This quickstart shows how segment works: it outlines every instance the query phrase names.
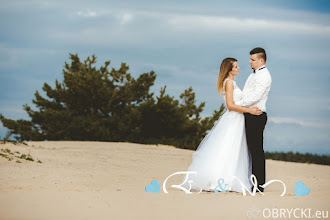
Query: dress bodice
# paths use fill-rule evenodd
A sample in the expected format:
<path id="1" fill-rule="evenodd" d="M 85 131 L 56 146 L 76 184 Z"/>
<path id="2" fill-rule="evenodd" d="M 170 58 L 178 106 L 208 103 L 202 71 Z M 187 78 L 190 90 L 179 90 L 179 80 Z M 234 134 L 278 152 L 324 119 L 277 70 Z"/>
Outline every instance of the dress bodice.
<path id="1" fill-rule="evenodd" d="M 226 78 L 224 81 L 223 86 L 223 95 L 225 103 L 226 103 L 226 98 L 225 87 L 225 83 L 229 80 L 233 81 L 234 88 L 233 95 L 233 100 L 235 103 L 240 100 L 242 99 L 242 92 L 238 86 L 237 87 L 236 82 L 230 79 Z"/>

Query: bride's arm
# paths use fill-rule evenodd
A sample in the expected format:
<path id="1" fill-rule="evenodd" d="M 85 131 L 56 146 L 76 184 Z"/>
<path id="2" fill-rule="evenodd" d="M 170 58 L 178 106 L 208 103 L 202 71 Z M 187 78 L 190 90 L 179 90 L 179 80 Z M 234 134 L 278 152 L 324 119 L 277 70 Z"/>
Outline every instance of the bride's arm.
<path id="1" fill-rule="evenodd" d="M 235 104 L 233 100 L 233 94 L 234 86 L 232 81 L 230 80 L 229 79 L 226 83 L 225 87 L 226 99 L 226 103 L 228 110 L 239 112 L 248 113 L 256 115 L 260 115 L 262 112 L 261 110 L 256 107 L 250 108 L 243 107 Z"/>

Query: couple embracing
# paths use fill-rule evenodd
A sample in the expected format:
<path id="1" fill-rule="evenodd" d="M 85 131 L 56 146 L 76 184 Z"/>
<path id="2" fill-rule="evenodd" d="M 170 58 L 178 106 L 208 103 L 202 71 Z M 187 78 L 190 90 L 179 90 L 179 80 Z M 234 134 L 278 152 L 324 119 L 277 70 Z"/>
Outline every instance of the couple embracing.
<path id="1" fill-rule="evenodd" d="M 263 133 L 267 120 L 266 103 L 272 80 L 269 72 L 266 66 L 266 53 L 263 48 L 257 47 L 250 51 L 250 64 L 253 71 L 249 76 L 242 90 L 239 89 L 234 80 L 240 69 L 235 58 L 226 58 L 221 62 L 217 85 L 218 92 L 223 95 L 228 110 L 216 121 L 213 127 L 203 139 L 196 150 L 193 154 L 193 160 L 187 171 L 196 171 L 196 175 L 191 174 L 187 174 L 184 178 L 181 186 L 192 191 L 212 191 L 217 190 L 219 183 L 219 179 L 223 180 L 223 189 L 227 191 L 242 192 L 242 186 L 235 176 L 248 188 L 252 190 L 253 185 L 250 179 L 251 173 L 256 176 L 259 191 L 264 192 L 263 188 L 259 186 L 265 184 L 265 157 L 263 147 Z"/>

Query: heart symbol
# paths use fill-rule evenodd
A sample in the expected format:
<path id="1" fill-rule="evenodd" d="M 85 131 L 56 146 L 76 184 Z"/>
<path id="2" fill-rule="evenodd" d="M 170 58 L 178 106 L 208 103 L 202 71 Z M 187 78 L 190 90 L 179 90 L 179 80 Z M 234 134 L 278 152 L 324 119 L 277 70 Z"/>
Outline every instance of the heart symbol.
<path id="1" fill-rule="evenodd" d="M 153 180 L 150 182 L 152 183 L 145 186 L 145 191 L 148 192 L 160 192 L 160 184 L 159 184 L 158 180 Z"/>
<path id="2" fill-rule="evenodd" d="M 296 182 L 294 189 L 295 196 L 302 196 L 306 195 L 310 192 L 310 188 L 306 186 L 303 185 L 305 184 L 301 181 L 297 181 L 299 182 Z"/>

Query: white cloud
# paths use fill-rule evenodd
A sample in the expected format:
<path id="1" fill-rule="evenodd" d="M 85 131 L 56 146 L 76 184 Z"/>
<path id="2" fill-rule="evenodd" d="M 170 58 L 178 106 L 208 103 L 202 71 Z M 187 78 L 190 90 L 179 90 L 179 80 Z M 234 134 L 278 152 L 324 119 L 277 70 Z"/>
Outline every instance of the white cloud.
<path id="1" fill-rule="evenodd" d="M 88 9 L 87 11 L 79 11 L 76 13 L 80 16 L 87 17 L 96 17 L 97 14 L 95 14 L 97 13 Z"/>
<path id="2" fill-rule="evenodd" d="M 217 73 L 209 69 L 204 69 L 196 65 L 192 65 L 188 68 L 184 68 L 180 66 L 167 64 L 160 64 L 148 63 L 144 65 L 146 68 L 150 68 L 156 71 L 156 72 L 160 72 L 163 76 L 169 76 L 169 77 L 180 85 L 195 80 L 203 85 L 207 84 L 209 87 L 209 84 L 214 82 L 215 73 Z"/>
<path id="3" fill-rule="evenodd" d="M 304 119 L 300 119 L 287 117 L 271 117 L 267 120 L 270 122 L 272 122 L 276 124 L 296 124 L 300 125 L 304 127 L 324 128 L 330 128 L 330 122 L 322 121 L 324 122 L 316 121 L 312 121 Z"/>
<path id="4" fill-rule="evenodd" d="M 229 30 L 233 30 L 239 32 L 246 30 L 250 31 L 261 30 L 265 31 L 270 30 L 278 31 L 297 32 L 309 32 L 315 34 L 330 34 L 330 25 L 311 24 L 305 22 L 291 21 L 285 21 L 270 19 L 249 18 L 229 16 L 211 16 L 194 14 L 188 15 L 171 14 L 167 14 L 166 17 L 168 17 L 168 23 L 174 27 L 178 29 L 185 30 L 205 30 L 217 32 L 225 32 Z"/>
<path id="5" fill-rule="evenodd" d="M 131 21 L 133 18 L 133 14 L 126 12 L 122 14 L 121 17 L 120 25 L 124 25 Z"/>
<path id="6" fill-rule="evenodd" d="M 34 57 L 43 56 L 50 56 L 58 54 L 64 52 L 57 49 L 39 48 L 30 48 L 10 47 L 10 46 L 3 43 L 0 43 L 0 68 L 9 69 L 17 68 L 16 69 L 22 68 L 27 68 L 29 64 L 26 62 L 34 59 Z"/>
<path id="7" fill-rule="evenodd" d="M 237 33 L 241 36 L 247 36 L 258 31 L 263 30 L 262 35 L 263 38 L 267 37 L 271 38 L 275 34 L 282 33 L 289 34 L 295 34 L 298 36 L 306 36 L 310 35 L 317 36 L 324 38 L 330 37 L 330 25 L 315 24 L 295 21 L 284 21 L 271 19 L 247 18 L 228 16 L 213 16 L 194 14 L 185 14 L 171 13 L 152 11 L 126 10 L 120 10 L 116 11 L 112 10 L 106 11 L 102 10 L 94 11 L 87 10 L 87 11 L 79 11 L 78 15 L 86 17 L 94 17 L 98 16 L 101 18 L 99 25 L 85 26 L 79 29 L 70 31 L 54 28 L 47 34 L 55 40 L 77 43 L 112 46 L 129 45 L 144 45 L 162 47 L 174 46 L 194 43 L 197 41 L 205 41 L 226 39 L 231 36 L 237 38 Z M 243 42 L 247 37 L 242 37 Z M 89 39 L 95 39 L 93 42 Z"/>

